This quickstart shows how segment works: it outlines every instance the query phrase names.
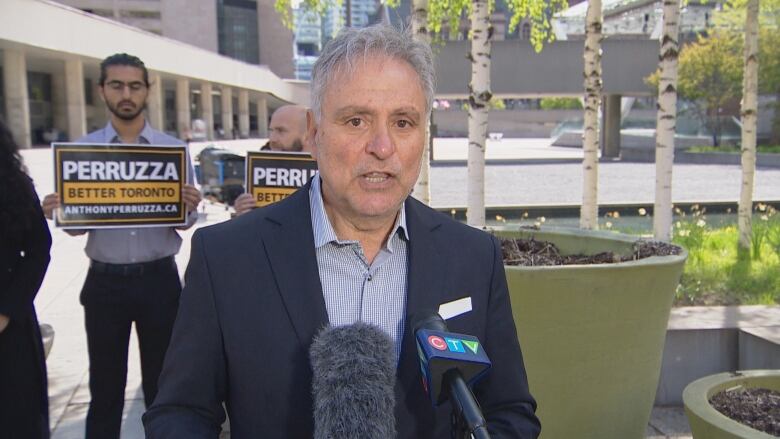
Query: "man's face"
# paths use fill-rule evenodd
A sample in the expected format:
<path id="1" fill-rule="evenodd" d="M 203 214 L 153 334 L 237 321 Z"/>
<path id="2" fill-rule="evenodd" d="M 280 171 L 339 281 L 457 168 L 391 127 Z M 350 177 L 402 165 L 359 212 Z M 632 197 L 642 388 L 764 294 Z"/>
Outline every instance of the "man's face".
<path id="1" fill-rule="evenodd" d="M 143 71 L 139 68 L 131 66 L 115 65 L 106 68 L 106 79 L 103 85 L 99 89 L 101 95 L 107 106 L 113 115 L 122 120 L 131 121 L 140 116 L 144 108 L 148 93 L 148 89 L 143 77 Z"/>
<path id="2" fill-rule="evenodd" d="M 380 56 L 370 56 L 356 64 L 353 73 L 338 71 L 326 87 L 319 124 L 309 117 L 309 139 L 313 139 L 312 154 L 316 159 L 321 176 L 325 205 L 344 217 L 362 220 L 394 218 L 405 199 L 410 193 L 418 177 L 426 130 L 425 98 L 418 75 L 406 61 Z"/>
<path id="3" fill-rule="evenodd" d="M 278 151 L 301 151 L 303 147 L 301 139 L 304 134 L 304 110 L 294 108 L 286 107 L 280 109 L 273 113 L 269 127 L 270 133 L 269 141 L 271 150 Z"/>

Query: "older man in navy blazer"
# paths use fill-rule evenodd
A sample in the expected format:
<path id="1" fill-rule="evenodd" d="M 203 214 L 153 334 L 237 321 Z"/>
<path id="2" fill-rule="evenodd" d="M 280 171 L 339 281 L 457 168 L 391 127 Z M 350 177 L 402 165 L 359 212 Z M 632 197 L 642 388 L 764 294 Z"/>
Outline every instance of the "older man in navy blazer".
<path id="1" fill-rule="evenodd" d="M 474 389 L 493 438 L 536 438 L 541 430 L 527 381 L 510 305 L 500 248 L 496 238 L 454 221 L 409 197 L 419 172 L 434 91 L 431 48 L 386 25 L 360 29 L 346 29 L 327 45 L 314 67 L 312 77 L 312 109 L 308 115 L 308 136 L 321 173 L 310 184 L 279 203 L 195 233 L 178 315 L 155 402 L 143 418 L 148 438 L 216 438 L 225 417 L 223 403 L 228 409 L 232 438 L 311 438 L 314 426 L 308 350 L 317 331 L 325 325 L 343 325 L 361 321 L 381 327 L 394 340 L 398 359 L 395 414 L 398 438 L 450 438 L 450 404 L 433 409 L 424 391 L 409 316 L 423 310 L 438 310 L 442 304 L 455 303 L 462 305 L 447 322 L 451 331 L 478 336 L 494 365 Z"/>

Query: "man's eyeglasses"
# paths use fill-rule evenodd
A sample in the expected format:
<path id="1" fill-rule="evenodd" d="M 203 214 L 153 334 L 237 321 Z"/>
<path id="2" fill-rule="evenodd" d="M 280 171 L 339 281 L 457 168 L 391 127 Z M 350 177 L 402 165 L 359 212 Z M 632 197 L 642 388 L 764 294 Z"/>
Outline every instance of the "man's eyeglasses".
<path id="1" fill-rule="evenodd" d="M 129 88 L 130 92 L 138 92 L 143 90 L 146 88 L 146 84 L 140 81 L 135 81 L 127 83 L 122 81 L 114 80 L 106 83 L 106 87 L 112 91 L 121 92 L 123 91 L 125 87 Z"/>

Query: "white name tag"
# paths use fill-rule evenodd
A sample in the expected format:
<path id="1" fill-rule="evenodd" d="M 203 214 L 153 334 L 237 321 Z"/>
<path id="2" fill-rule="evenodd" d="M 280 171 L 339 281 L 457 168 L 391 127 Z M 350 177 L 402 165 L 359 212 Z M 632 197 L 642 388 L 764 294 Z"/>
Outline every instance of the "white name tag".
<path id="1" fill-rule="evenodd" d="M 466 297 L 451 302 L 445 303 L 440 305 L 438 312 L 445 321 L 452 318 L 466 313 L 472 311 L 472 306 L 471 297 Z"/>

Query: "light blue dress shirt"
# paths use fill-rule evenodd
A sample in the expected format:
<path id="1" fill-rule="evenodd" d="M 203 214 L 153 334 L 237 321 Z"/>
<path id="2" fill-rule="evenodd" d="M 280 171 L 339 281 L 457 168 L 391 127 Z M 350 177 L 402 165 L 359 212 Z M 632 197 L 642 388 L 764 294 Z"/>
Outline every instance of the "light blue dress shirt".
<path id="1" fill-rule="evenodd" d="M 407 295 L 408 259 L 408 243 L 409 239 L 404 207 L 400 209 L 396 222 L 386 242 L 370 265 L 367 261 L 359 241 L 339 240 L 326 214 L 321 193 L 321 183 L 319 172 L 312 181 L 310 189 L 310 205 L 315 247 L 319 273 L 330 324 L 334 326 L 348 325 L 359 321 L 375 325 L 387 332 L 395 342 L 396 360 L 400 355 Z"/>
<path id="2" fill-rule="evenodd" d="M 125 264 L 146 262 L 159 259 L 177 254 L 180 248 L 182 240 L 175 228 L 168 226 L 155 227 L 124 228 L 110 229 L 93 229 L 88 231 L 88 236 L 85 252 L 90 259 L 104 263 Z M 135 144 L 140 144 L 181 146 L 185 143 L 178 139 L 151 128 L 147 121 Z M 110 120 L 105 127 L 90 133 L 75 142 L 79 143 L 122 143 Z M 187 181 L 192 185 L 194 172 L 188 153 L 187 155 L 188 170 Z M 188 226 L 197 220 L 197 212 L 191 211 L 187 218 Z"/>

